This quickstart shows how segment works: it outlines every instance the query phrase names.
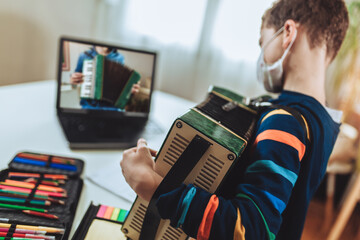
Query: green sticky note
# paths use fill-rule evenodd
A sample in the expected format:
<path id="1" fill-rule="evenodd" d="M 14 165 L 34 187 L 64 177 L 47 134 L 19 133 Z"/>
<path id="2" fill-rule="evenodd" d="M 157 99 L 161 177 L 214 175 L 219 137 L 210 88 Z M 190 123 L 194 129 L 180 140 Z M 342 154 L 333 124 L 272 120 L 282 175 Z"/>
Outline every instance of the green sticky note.
<path id="1" fill-rule="evenodd" d="M 126 210 L 121 209 L 117 219 L 117 221 L 121 222 L 125 222 L 124 221 L 127 215 L 128 211 Z"/>
<path id="2" fill-rule="evenodd" d="M 120 209 L 121 208 L 114 208 L 113 212 L 110 219 L 116 221 L 117 221 L 118 215 L 119 217 Z"/>

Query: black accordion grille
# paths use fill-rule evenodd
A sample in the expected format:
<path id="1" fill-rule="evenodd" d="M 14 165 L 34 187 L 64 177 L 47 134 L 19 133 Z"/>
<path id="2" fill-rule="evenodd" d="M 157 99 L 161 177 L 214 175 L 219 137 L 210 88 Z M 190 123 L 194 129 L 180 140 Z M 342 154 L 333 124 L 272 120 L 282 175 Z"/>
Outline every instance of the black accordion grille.
<path id="1" fill-rule="evenodd" d="M 130 224 L 130 227 L 139 233 L 141 232 L 141 229 L 143 222 L 147 209 L 147 207 L 145 205 L 141 204 L 140 205 L 138 209 L 135 213 L 135 215 L 132 220 Z"/>
<path id="2" fill-rule="evenodd" d="M 246 109 L 238 106 L 233 109 L 229 111 L 223 110 L 223 106 L 228 103 L 228 101 L 213 93 L 209 93 L 209 94 L 206 100 L 200 104 L 196 106 L 196 109 L 212 118 L 220 123 L 235 133 L 239 135 L 249 142 L 250 139 L 253 131 L 254 131 L 257 119 L 257 114 Z"/>
<path id="3" fill-rule="evenodd" d="M 165 232 L 161 239 L 162 240 L 176 240 L 180 238 L 182 233 L 183 233 L 181 229 L 177 229 L 172 227 L 168 227 Z"/>
<path id="4" fill-rule="evenodd" d="M 105 59 L 104 62 L 104 68 L 103 91 L 103 99 L 112 103 L 113 104 L 115 103 L 121 92 L 123 90 L 133 71 L 120 63 Z"/>

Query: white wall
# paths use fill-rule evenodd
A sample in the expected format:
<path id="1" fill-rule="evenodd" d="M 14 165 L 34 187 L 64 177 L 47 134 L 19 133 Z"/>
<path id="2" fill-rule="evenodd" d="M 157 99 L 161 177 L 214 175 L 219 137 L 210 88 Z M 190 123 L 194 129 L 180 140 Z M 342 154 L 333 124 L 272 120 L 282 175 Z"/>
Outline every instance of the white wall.
<path id="1" fill-rule="evenodd" d="M 63 0 L 59 1 L 49 0 L 0 0 L 0 85 L 3 85 L 42 80 L 51 79 L 56 79 L 56 72 L 58 41 L 59 36 L 64 35 L 82 38 L 93 38 L 95 33 L 96 10 L 101 0 Z"/>

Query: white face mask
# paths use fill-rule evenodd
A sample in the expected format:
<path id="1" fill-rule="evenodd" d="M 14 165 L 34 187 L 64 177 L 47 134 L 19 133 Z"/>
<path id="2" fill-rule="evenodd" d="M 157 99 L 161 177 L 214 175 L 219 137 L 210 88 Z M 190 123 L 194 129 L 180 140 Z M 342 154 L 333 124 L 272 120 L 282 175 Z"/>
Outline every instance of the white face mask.
<path id="1" fill-rule="evenodd" d="M 279 34 L 283 32 L 284 27 L 280 28 L 274 35 L 264 46 L 261 51 L 257 64 L 257 78 L 260 83 L 264 85 L 265 89 L 270 92 L 277 93 L 283 90 L 283 62 L 295 40 L 297 35 L 297 30 L 295 29 L 294 37 L 288 47 L 284 52 L 281 58 L 272 64 L 265 63 L 264 56 L 264 51 L 271 41 L 275 39 Z"/>

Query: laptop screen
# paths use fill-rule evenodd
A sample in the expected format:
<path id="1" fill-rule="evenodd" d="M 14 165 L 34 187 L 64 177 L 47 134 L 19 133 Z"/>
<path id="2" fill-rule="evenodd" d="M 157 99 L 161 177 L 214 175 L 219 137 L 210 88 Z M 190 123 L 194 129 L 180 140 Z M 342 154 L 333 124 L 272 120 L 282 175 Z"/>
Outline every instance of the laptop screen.
<path id="1" fill-rule="evenodd" d="M 57 109 L 65 112 L 88 113 L 102 113 L 122 115 L 141 116 L 147 116 L 150 110 L 151 91 L 153 87 L 156 57 L 156 53 L 147 51 L 133 49 L 90 41 L 77 40 L 68 38 L 61 38 L 59 50 L 58 85 Z"/>

